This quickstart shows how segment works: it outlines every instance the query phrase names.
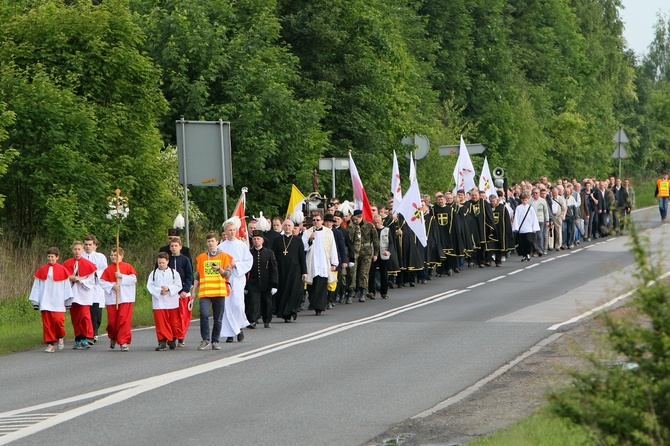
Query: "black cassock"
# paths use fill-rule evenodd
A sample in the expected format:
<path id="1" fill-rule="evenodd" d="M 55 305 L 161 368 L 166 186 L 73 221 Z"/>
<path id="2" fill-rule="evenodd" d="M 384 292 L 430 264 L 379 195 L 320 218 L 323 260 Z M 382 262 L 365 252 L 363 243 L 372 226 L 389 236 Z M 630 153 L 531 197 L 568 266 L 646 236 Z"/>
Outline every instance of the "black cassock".
<path id="1" fill-rule="evenodd" d="M 465 231 L 463 217 L 458 211 L 458 206 L 455 204 L 446 204 L 445 206 L 433 205 L 433 211 L 436 221 L 436 229 L 440 231 L 440 239 L 443 251 L 446 256 L 463 256 L 465 251 L 466 243 Z"/>
<path id="2" fill-rule="evenodd" d="M 509 211 L 505 205 L 500 202 L 496 207 L 492 209 L 492 213 L 496 230 L 496 237 L 490 236 L 488 242 L 488 249 L 492 251 L 497 251 L 501 252 L 512 251 L 515 247 L 515 243 Z"/>
<path id="3" fill-rule="evenodd" d="M 283 235 L 274 239 L 272 245 L 272 250 L 275 254 L 277 262 L 278 276 L 278 291 L 275 295 L 274 303 L 277 316 L 286 319 L 297 314 L 302 299 L 304 287 L 301 276 L 307 273 L 306 260 L 304 247 L 300 236 L 287 236 Z"/>
<path id="4" fill-rule="evenodd" d="M 481 197 L 477 202 L 467 201 L 462 208 L 465 212 L 466 224 L 471 236 L 474 249 L 479 249 L 488 250 L 487 243 L 490 237 L 497 238 L 497 236 L 490 203 Z"/>
<path id="5" fill-rule="evenodd" d="M 441 239 L 442 235 L 437 223 L 436 218 L 430 213 L 424 215 L 424 220 L 426 231 L 427 241 L 427 245 L 424 249 L 425 255 L 425 263 L 430 267 L 440 265 L 445 260 L 446 256 L 443 249 L 443 243 Z M 417 242 L 421 248 L 420 242 L 417 238 Z"/>
<path id="6" fill-rule="evenodd" d="M 418 240 L 415 234 L 407 224 L 403 216 L 399 214 L 397 223 L 399 229 L 403 232 L 400 236 L 396 247 L 399 253 L 400 267 L 402 271 L 422 271 L 424 267 L 424 260 L 425 254 L 423 251 L 423 246 Z"/>

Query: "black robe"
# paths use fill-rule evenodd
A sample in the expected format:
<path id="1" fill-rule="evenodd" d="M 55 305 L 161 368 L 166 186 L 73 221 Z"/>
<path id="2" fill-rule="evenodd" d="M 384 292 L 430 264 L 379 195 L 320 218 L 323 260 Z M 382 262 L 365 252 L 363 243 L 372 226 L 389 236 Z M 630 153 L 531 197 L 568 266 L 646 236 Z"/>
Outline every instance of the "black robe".
<path id="1" fill-rule="evenodd" d="M 398 221 L 398 228 L 403 232 L 399 237 L 399 250 L 400 268 L 404 271 L 421 271 L 424 267 L 424 256 L 423 247 L 410 227 L 406 224 L 405 219 L 399 216 Z"/>
<path id="2" fill-rule="evenodd" d="M 300 236 L 288 236 L 283 235 L 280 237 L 276 237 L 272 245 L 272 250 L 275 254 L 277 262 L 278 274 L 278 291 L 274 297 L 275 308 L 277 316 L 285 319 L 290 318 L 292 314 L 297 314 L 299 308 L 302 300 L 304 285 L 302 280 L 302 276 L 307 273 L 306 261 L 306 257 L 302 240 Z"/>
<path id="3" fill-rule="evenodd" d="M 488 250 L 487 243 L 490 237 L 495 238 L 497 237 L 490 203 L 482 198 L 477 201 L 468 201 L 463 207 L 467 226 L 469 230 L 473 245 L 473 249 L 481 249 Z"/>
<path id="4" fill-rule="evenodd" d="M 464 253 L 464 248 L 466 244 L 462 216 L 459 214 L 457 205 L 452 203 L 444 206 L 434 205 L 432 212 L 436 220 L 436 228 L 440 233 L 440 239 L 443 251 L 446 256 L 462 256 Z"/>
<path id="5" fill-rule="evenodd" d="M 441 240 L 441 232 L 438 226 L 436 218 L 430 213 L 424 215 L 424 220 L 426 231 L 427 241 L 427 245 L 424 249 L 424 263 L 430 267 L 440 265 L 446 258 L 443 248 L 443 244 Z M 417 238 L 417 244 L 421 247 L 420 242 Z"/>
<path id="6" fill-rule="evenodd" d="M 488 241 L 488 250 L 495 251 L 503 252 L 515 250 L 515 240 L 512 231 L 512 225 L 509 212 L 505 204 L 499 203 L 496 207 L 492 209 L 492 213 L 494 220 L 496 230 L 495 234 L 498 235 L 494 238 L 492 234 Z"/>

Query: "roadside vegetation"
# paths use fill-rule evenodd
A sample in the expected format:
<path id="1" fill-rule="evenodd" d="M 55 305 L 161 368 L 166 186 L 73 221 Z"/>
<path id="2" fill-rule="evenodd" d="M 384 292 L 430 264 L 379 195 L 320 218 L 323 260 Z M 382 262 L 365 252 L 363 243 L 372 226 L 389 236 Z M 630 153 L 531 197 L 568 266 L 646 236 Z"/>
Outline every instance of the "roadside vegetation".
<path id="1" fill-rule="evenodd" d="M 647 242 L 633 229 L 631 233 L 631 248 L 637 267 L 638 288 L 628 306 L 631 311 L 601 314 L 598 318 L 605 328 L 600 347 L 589 353 L 581 352 L 584 366 L 570 371 L 571 381 L 569 385 L 553 390 L 548 397 L 548 404 L 534 414 L 510 427 L 472 443 L 477 446 L 516 445 L 550 446 L 555 445 L 640 445 L 653 446 L 670 444 L 670 348 L 670 284 L 668 280 L 658 281 L 663 272 L 656 260 L 649 257 Z"/>

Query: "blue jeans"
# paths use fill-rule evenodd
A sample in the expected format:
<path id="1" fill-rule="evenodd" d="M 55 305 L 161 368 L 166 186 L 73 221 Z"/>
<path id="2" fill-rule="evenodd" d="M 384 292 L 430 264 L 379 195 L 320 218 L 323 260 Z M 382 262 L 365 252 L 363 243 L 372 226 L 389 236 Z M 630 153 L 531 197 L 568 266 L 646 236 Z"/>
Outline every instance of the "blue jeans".
<path id="1" fill-rule="evenodd" d="M 665 220 L 667 216 L 668 204 L 669 197 L 664 197 L 666 198 L 659 198 L 659 209 L 662 221 L 663 220 Z"/>
<path id="2" fill-rule="evenodd" d="M 210 341 L 210 330 L 209 326 L 210 308 L 210 304 L 213 311 L 213 325 L 211 337 L 211 342 L 219 342 L 219 339 L 222 326 L 222 319 L 224 314 L 225 302 L 225 298 L 199 298 L 200 320 L 200 331 L 202 340 Z"/>

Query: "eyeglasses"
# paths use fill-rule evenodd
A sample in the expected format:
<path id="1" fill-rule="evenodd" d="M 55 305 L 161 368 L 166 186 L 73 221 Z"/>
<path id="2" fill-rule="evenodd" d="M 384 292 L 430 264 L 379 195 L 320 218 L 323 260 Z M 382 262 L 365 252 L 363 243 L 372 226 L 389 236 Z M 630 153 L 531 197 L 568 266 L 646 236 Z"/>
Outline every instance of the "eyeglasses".
<path id="1" fill-rule="evenodd" d="M 312 221 L 321 221 L 321 218 L 313 218 Z"/>
<path id="2" fill-rule="evenodd" d="M 338 205 L 341 203 L 337 202 L 330 202 L 329 205 L 332 206 Z"/>

